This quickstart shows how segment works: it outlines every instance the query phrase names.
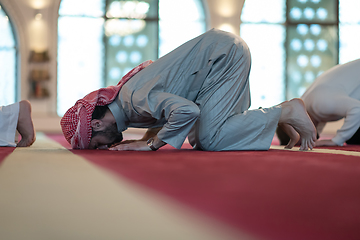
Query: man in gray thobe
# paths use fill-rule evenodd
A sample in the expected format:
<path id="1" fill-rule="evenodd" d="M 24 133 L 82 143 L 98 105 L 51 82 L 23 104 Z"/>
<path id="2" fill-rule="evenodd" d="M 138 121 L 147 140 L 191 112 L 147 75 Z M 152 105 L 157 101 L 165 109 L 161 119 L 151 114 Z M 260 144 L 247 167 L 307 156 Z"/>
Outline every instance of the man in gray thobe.
<path id="1" fill-rule="evenodd" d="M 191 145 L 196 149 L 215 151 L 234 150 L 268 150 L 277 126 L 280 122 L 298 131 L 304 138 L 302 149 L 312 148 L 313 140 L 315 140 L 315 130 L 303 107 L 302 101 L 297 99 L 269 108 L 257 110 L 248 110 L 250 104 L 249 75 L 251 60 L 249 49 L 245 42 L 238 36 L 218 30 L 213 29 L 187 42 L 168 54 L 159 59 L 139 72 L 123 85 L 114 101 L 108 105 L 109 110 L 103 119 L 92 119 L 91 124 L 93 132 L 102 131 L 106 125 L 115 124 L 119 133 L 130 127 L 149 129 L 143 139 L 113 146 L 110 150 L 155 150 L 167 143 L 176 148 L 180 148 L 187 136 Z M 89 148 L 99 148 L 112 142 L 101 137 L 92 137 Z M 292 119 L 301 119 L 300 123 Z"/>

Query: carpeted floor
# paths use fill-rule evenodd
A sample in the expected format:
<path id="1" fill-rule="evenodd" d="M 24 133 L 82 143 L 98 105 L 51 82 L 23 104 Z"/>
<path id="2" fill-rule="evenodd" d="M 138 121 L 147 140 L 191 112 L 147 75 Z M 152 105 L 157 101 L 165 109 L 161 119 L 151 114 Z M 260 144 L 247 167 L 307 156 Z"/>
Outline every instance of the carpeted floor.
<path id="1" fill-rule="evenodd" d="M 10 154 L 15 150 L 15 148 L 9 147 L 0 147 L 0 165 L 2 161 Z"/>
<path id="2" fill-rule="evenodd" d="M 171 147 L 165 147 L 156 152 L 114 152 L 103 150 L 69 150 L 70 146 L 61 135 L 47 135 L 46 139 L 60 144 L 66 151 L 114 177 L 114 182 L 121 183 L 125 180 L 140 187 L 141 191 L 149 191 L 182 209 L 190 210 L 191 214 L 215 221 L 217 225 L 209 228 L 220 230 L 221 234 L 211 236 L 215 239 L 274 239 L 278 240 L 323 239 L 360 239 L 360 152 L 360 146 L 348 146 L 332 148 L 318 148 L 312 151 L 284 150 L 279 146 L 274 145 L 269 151 L 244 151 L 212 152 L 194 151 L 185 143 L 182 150 L 177 150 Z M 179 239 L 193 239 L 171 232 L 165 238 L 157 232 L 144 239 L 172 239 L 176 234 Z M 11 150 L 1 150 L 0 155 L 10 154 L 0 166 L 0 174 L 13 154 Z M 53 149 L 49 147 L 45 153 L 56 156 L 59 147 Z M 129 232 L 130 238 L 117 238 L 120 239 L 137 239 L 130 235 L 135 234 L 136 230 Z M 40 159 L 43 151 L 36 153 Z M 0 211 L 7 205 L 0 205 Z M 278 144 L 275 138 L 273 143 Z"/>

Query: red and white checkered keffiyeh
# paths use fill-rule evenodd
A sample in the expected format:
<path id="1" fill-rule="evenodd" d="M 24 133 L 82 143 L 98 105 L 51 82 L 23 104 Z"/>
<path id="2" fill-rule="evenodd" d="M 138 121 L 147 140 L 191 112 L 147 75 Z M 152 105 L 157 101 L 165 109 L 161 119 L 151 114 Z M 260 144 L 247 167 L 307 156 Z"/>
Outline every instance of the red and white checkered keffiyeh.
<path id="1" fill-rule="evenodd" d="M 66 139 L 71 145 L 73 149 L 87 149 L 91 140 L 92 130 L 90 125 L 92 117 L 92 114 L 96 106 L 104 106 L 111 103 L 115 98 L 123 85 L 132 77 L 137 73 L 152 63 L 153 61 L 149 60 L 142 63 L 133 69 L 124 76 L 119 82 L 116 86 L 111 86 L 94 91 L 85 96 L 84 98 L 77 101 L 74 106 L 67 110 L 67 111 L 60 121 L 63 133 Z"/>

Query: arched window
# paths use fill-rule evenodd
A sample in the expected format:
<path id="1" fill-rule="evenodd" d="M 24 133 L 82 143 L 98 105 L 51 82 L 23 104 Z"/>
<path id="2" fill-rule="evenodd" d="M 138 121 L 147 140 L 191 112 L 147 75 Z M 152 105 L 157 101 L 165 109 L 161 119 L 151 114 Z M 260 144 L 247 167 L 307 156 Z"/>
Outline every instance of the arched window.
<path id="1" fill-rule="evenodd" d="M 265 0 L 253 0 L 245 2 L 241 18 L 240 34 L 249 45 L 252 55 L 252 69 L 250 75 L 250 82 L 252 101 L 252 108 L 272 106 L 282 101 L 296 97 L 300 97 L 317 76 L 328 69 L 339 63 L 343 63 L 360 58 L 360 49 L 357 45 L 360 41 L 360 16 L 357 12 L 360 8 L 360 1 L 356 0 L 277 0 L 270 1 Z"/>
<path id="2" fill-rule="evenodd" d="M 201 0 L 179 0 L 175 1 L 163 0 L 141 0 L 137 1 L 129 0 L 62 0 L 60 4 L 58 26 L 58 104 L 57 111 L 60 116 L 79 99 L 88 93 L 101 87 L 115 84 L 130 70 L 142 62 L 150 59 L 155 60 L 186 41 L 206 31 L 205 12 Z"/>
<path id="3" fill-rule="evenodd" d="M 17 54 L 16 43 L 12 27 L 9 18 L 4 10 L 0 4 L 0 67 L 0 105 L 6 105 L 14 103 L 16 100 L 16 64 Z"/>

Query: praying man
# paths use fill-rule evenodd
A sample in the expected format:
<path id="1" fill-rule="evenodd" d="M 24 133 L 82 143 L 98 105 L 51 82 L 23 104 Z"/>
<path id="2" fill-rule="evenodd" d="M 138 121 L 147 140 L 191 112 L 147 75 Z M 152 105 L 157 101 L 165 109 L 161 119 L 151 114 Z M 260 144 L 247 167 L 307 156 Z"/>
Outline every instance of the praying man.
<path id="1" fill-rule="evenodd" d="M 293 99 L 269 108 L 250 110 L 250 98 L 249 77 L 251 61 L 250 51 L 244 40 L 233 34 L 218 30 L 212 29 L 180 46 L 166 55 L 153 62 L 149 61 L 141 64 L 122 78 L 118 85 L 100 89 L 91 93 L 79 100 L 65 114 L 61 120 L 61 126 L 65 137 L 74 149 L 106 149 L 118 151 L 126 150 L 143 151 L 155 151 L 168 143 L 179 150 L 187 137 L 194 149 L 209 151 L 250 150 L 268 150 L 278 125 L 286 132 L 296 131 L 301 137 L 301 151 L 314 148 L 316 137 L 316 130 L 305 109 L 302 99 Z M 143 138 L 138 140 L 122 141 L 122 132 L 130 127 L 148 129 Z"/>
<path id="2" fill-rule="evenodd" d="M 307 111 L 319 135 L 321 133 L 326 123 L 339 120 L 344 118 L 344 122 L 341 128 L 337 130 L 336 135 L 331 139 L 323 139 L 316 141 L 316 146 L 343 146 L 344 143 L 360 145 L 360 58 L 348 63 L 337 65 L 321 74 L 312 84 L 301 97 L 305 104 Z M 277 129 L 277 134 L 281 145 L 286 145 L 290 139 L 281 129 Z M 292 131 L 292 145 L 299 141 L 300 137 L 297 132 Z"/>

